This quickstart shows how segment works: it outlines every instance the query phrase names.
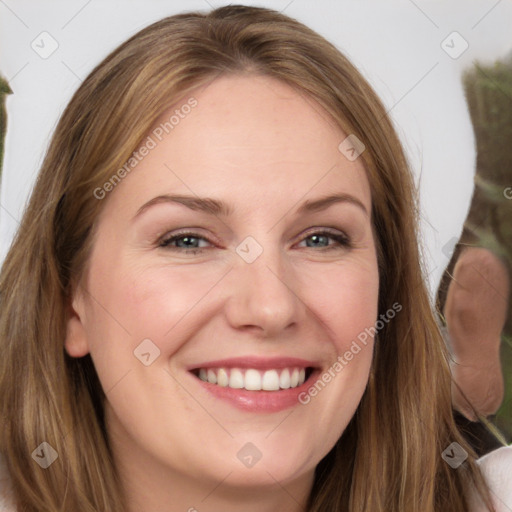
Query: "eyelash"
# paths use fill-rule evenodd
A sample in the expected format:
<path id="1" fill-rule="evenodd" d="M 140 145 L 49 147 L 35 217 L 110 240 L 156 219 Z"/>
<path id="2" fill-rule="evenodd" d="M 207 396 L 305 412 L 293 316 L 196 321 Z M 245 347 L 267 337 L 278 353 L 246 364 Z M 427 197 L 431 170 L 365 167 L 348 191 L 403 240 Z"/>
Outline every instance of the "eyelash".
<path id="1" fill-rule="evenodd" d="M 196 254 L 212 248 L 210 247 L 180 248 L 171 246 L 172 243 L 186 237 L 195 238 L 201 241 L 206 241 L 210 244 L 215 244 L 211 240 L 192 231 L 184 231 L 163 239 L 159 242 L 158 246 L 169 250 L 182 252 L 190 254 Z M 324 236 L 334 241 L 336 243 L 318 249 L 322 251 L 334 250 L 342 248 L 346 249 L 352 247 L 351 241 L 349 237 L 343 233 L 322 229 L 324 230 L 313 231 L 309 232 L 301 239 L 299 243 L 303 242 L 309 238 L 316 236 Z"/>

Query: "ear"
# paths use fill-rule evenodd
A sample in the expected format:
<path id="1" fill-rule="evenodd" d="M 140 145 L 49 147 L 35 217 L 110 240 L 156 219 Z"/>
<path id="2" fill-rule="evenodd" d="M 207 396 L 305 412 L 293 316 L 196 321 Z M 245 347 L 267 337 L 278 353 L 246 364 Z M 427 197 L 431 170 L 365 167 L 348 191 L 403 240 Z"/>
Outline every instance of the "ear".
<path id="1" fill-rule="evenodd" d="M 488 356 L 489 345 L 493 345 L 493 352 L 499 353 L 500 341 L 501 334 L 507 320 L 508 311 L 509 279 L 507 270 L 503 262 L 488 249 L 476 247 L 471 247 L 464 250 L 459 257 L 453 271 L 454 279 L 450 284 L 446 300 L 445 311 L 450 336 L 458 338 L 459 349 L 464 350 L 473 342 L 475 359 Z"/>
<path id="2" fill-rule="evenodd" d="M 65 343 L 65 349 L 69 356 L 77 358 L 85 356 L 89 353 L 89 347 L 84 323 L 85 317 L 85 307 L 83 296 L 80 292 L 78 287 L 75 291 L 71 302 L 68 306 L 68 310 L 67 329 Z"/>

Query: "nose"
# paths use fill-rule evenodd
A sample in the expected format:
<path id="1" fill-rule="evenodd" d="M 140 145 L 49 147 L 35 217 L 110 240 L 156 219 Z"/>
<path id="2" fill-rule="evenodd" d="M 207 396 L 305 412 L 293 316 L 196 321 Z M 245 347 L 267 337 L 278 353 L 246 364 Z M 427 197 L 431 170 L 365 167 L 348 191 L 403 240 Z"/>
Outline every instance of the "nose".
<path id="1" fill-rule="evenodd" d="M 278 254 L 272 256 L 266 251 L 255 261 L 250 263 L 240 260 L 236 262 L 235 267 L 231 272 L 231 292 L 225 304 L 225 314 L 230 325 L 239 330 L 253 331 L 258 335 L 266 338 L 278 335 L 284 331 L 289 330 L 298 323 L 305 307 L 297 291 L 293 289 L 293 279 L 291 270 L 285 272 L 285 265 Z"/>

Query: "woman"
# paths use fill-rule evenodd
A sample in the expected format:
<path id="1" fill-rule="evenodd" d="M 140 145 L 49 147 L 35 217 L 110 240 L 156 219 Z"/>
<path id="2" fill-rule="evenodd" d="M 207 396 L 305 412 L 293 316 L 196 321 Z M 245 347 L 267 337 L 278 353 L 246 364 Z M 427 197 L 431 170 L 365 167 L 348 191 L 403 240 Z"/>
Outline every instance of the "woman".
<path id="1" fill-rule="evenodd" d="M 142 511 L 173 510 L 468 511 L 470 492 L 492 511 L 491 498 L 472 451 L 453 426 L 449 371 L 444 346 L 431 311 L 419 263 L 412 182 L 400 144 L 378 98 L 354 67 L 328 42 L 299 23 L 270 10 L 233 6 L 203 14 L 185 14 L 167 18 L 141 31 L 106 58 L 81 85 L 59 123 L 20 229 L 2 270 L 0 285 L 2 353 L 0 390 L 5 427 L 0 446 L 12 483 L 14 501 L 19 510 Z"/>

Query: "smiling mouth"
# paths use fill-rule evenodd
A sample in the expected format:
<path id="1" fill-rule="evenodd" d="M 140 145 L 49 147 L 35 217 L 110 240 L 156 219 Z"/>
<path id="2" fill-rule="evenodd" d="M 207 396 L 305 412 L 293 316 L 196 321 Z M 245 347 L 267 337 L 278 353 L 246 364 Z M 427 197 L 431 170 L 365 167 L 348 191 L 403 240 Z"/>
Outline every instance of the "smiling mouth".
<path id="1" fill-rule="evenodd" d="M 293 367 L 274 369 L 261 370 L 250 368 L 200 368 L 192 370 L 193 374 L 202 381 L 221 387 L 235 389 L 243 389 L 249 391 L 278 391 L 296 388 L 302 385 L 310 377 L 314 370 L 312 367 Z"/>

